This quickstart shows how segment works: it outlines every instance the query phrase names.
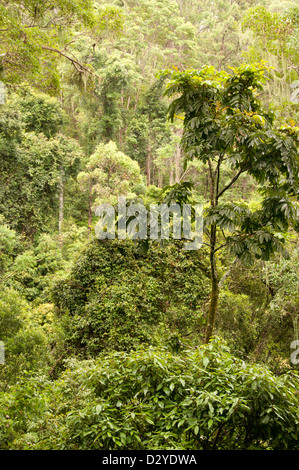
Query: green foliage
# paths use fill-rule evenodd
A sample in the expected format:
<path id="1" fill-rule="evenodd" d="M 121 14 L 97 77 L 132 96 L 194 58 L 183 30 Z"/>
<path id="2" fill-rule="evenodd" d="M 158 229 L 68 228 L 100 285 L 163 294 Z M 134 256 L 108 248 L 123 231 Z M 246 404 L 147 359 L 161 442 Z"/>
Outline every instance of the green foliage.
<path id="1" fill-rule="evenodd" d="M 0 299 L 0 339 L 4 342 L 5 352 L 5 364 L 1 365 L 0 374 L 0 389 L 6 389 L 10 384 L 15 383 L 27 374 L 33 374 L 46 368 L 48 361 L 47 354 L 46 337 L 40 328 L 33 326 L 26 322 L 29 306 L 16 291 L 1 286 Z"/>
<path id="2" fill-rule="evenodd" d="M 297 206 L 289 196 L 298 190 L 298 156 L 296 138 L 272 127 L 272 117 L 257 98 L 257 90 L 262 88 L 264 81 L 264 66 L 245 65 L 233 70 L 232 74 L 217 72 L 211 67 L 205 67 L 201 71 L 169 72 L 170 78 L 167 88 L 167 95 L 181 94 L 178 98 L 174 99 L 169 108 L 169 114 L 171 119 L 180 113 L 184 112 L 184 133 L 182 141 L 187 159 L 199 158 L 203 163 L 209 163 L 211 175 L 212 194 L 205 222 L 207 227 L 214 224 L 229 232 L 226 241 L 232 252 L 242 259 L 250 260 L 250 249 L 258 257 L 262 255 L 265 259 L 269 259 L 269 254 L 276 250 L 283 251 L 276 235 L 280 231 L 286 231 L 292 221 L 296 224 L 297 216 Z M 251 212 L 244 206 L 233 204 L 220 204 L 219 199 L 245 171 L 260 184 L 265 185 L 261 209 Z M 238 171 L 229 184 L 224 185 L 219 178 L 220 167 L 227 165 Z"/>
<path id="3" fill-rule="evenodd" d="M 189 182 L 184 182 L 180 184 L 179 183 L 169 186 L 165 186 L 161 194 L 161 199 L 167 204 L 175 203 L 179 203 L 180 205 L 185 204 L 190 204 L 192 196 L 192 184 Z"/>
<path id="4" fill-rule="evenodd" d="M 171 132 L 167 124 L 167 109 L 166 104 L 162 101 L 163 95 L 164 78 L 155 81 L 145 92 L 136 109 L 136 111 L 130 120 L 125 141 L 125 147 L 128 153 L 133 159 L 138 161 L 141 167 L 148 172 L 147 165 L 153 166 L 149 163 L 159 147 L 164 144 L 169 142 L 171 136 Z M 149 186 L 151 181 L 147 181 Z"/>
<path id="5" fill-rule="evenodd" d="M 227 69 L 228 64 L 233 65 L 237 65 L 241 62 L 243 51 L 247 49 L 251 42 L 251 38 L 241 30 L 240 25 L 243 16 L 256 0 L 246 0 L 230 1 L 216 0 L 212 3 L 208 0 L 203 0 L 199 3 L 194 0 L 185 0 L 180 2 L 180 8 L 185 18 L 192 22 L 195 27 L 198 40 L 196 45 L 197 51 L 196 63 L 190 66 L 197 67 L 207 64 L 213 65 L 218 70 Z"/>
<path id="6" fill-rule="evenodd" d="M 42 3 L 32 0 L 23 2 L 21 9 L 18 1 L 11 0 L 0 6 L 1 18 L 0 25 L 1 45 L 1 76 L 7 84 L 19 84 L 24 82 L 51 94 L 57 94 L 60 84 L 60 78 L 58 67 L 61 58 L 70 62 L 79 73 L 93 73 L 88 64 L 81 64 L 67 48 L 74 40 L 79 32 L 83 31 L 98 38 L 102 36 L 103 30 L 110 29 L 120 30 L 122 24 L 120 12 L 115 6 L 111 8 L 107 5 L 101 8 L 97 8 L 96 3 L 89 0 L 84 2 L 80 0 L 69 1 L 57 0 L 51 3 L 46 2 Z"/>
<path id="7" fill-rule="evenodd" d="M 282 13 L 278 12 L 271 12 L 263 6 L 258 6 L 249 9 L 243 17 L 243 27 L 249 27 L 255 34 L 264 47 L 267 47 L 268 51 L 276 55 L 284 55 L 289 58 L 295 63 L 298 61 L 298 47 L 296 39 L 298 39 L 299 13 L 298 7 L 294 6 L 286 10 Z"/>
<path id="8" fill-rule="evenodd" d="M 20 110 L 25 127 L 26 132 L 34 132 L 37 134 L 42 133 L 49 138 L 58 133 L 66 118 L 61 106 L 57 100 L 57 99 L 50 97 L 46 94 L 29 91 L 25 91 L 23 95 L 15 97 L 14 104 L 15 107 Z"/>
<path id="9" fill-rule="evenodd" d="M 75 173 L 81 155 L 81 151 L 76 141 L 59 133 L 62 123 L 63 111 L 56 101 L 43 95 L 31 93 L 21 97 L 12 97 L 1 110 L 2 122 L 2 131 L 0 135 L 0 146 L 2 150 L 1 171 L 0 209 L 10 226 L 31 237 L 48 226 L 50 217 L 54 217 L 58 209 L 57 193 L 64 175 L 70 176 Z"/>
<path id="10" fill-rule="evenodd" d="M 264 98 L 277 113 L 276 118 L 278 121 L 283 122 L 298 119 L 298 106 L 296 106 L 296 88 L 294 91 L 293 86 L 298 79 L 298 61 L 299 23 L 298 8 L 292 1 L 289 6 L 280 5 L 271 9 L 261 5 L 249 9 L 245 14 L 242 21 L 242 25 L 243 29 L 251 30 L 252 34 L 252 43 L 247 51 L 243 55 L 247 61 L 254 61 L 262 59 L 267 60 L 269 66 L 271 66 L 270 75 L 270 80 L 267 85 L 265 90 L 267 94 Z"/>
<path id="11" fill-rule="evenodd" d="M 265 64 L 244 64 L 232 69 L 231 74 L 224 71 L 218 72 L 211 66 L 206 66 L 199 70 L 188 70 L 183 72 L 166 70 L 163 74 L 169 78 L 165 93 L 173 98 L 168 110 L 170 119 L 183 115 L 184 131 L 181 143 L 187 160 L 199 159 L 207 168 L 209 179 L 209 204 L 205 211 L 204 224 L 210 250 L 211 284 L 212 289 L 209 313 L 206 330 L 206 342 L 211 337 L 217 313 L 220 285 L 220 277 L 217 270 L 217 251 L 227 246 L 232 255 L 248 265 L 252 265 L 255 258 L 267 260 L 276 252 L 288 255 L 283 245 L 287 231 L 291 228 L 298 228 L 298 209 L 294 197 L 298 192 L 299 187 L 298 168 L 298 145 L 296 133 L 283 128 L 276 129 L 273 124 L 273 114 L 260 102 L 259 95 L 265 82 Z M 252 176 L 258 184 L 263 185 L 261 205 L 253 211 L 247 209 L 244 203 L 222 203 L 221 196 L 233 186 L 242 173 Z M 222 168 L 232 168 L 235 174 L 226 185 L 223 181 Z"/>
<path id="12" fill-rule="evenodd" d="M 3 340 L 8 337 L 12 336 L 20 329 L 22 322 L 22 313 L 26 307 L 26 303 L 22 299 L 18 297 L 17 293 L 12 290 L 8 289 L 4 289 L 1 293 L 1 337 Z"/>
<path id="13" fill-rule="evenodd" d="M 138 163 L 123 153 L 118 150 L 116 144 L 111 141 L 106 144 L 99 144 L 96 148 L 95 152 L 91 155 L 86 165 L 86 171 L 78 173 L 78 180 L 80 184 L 85 190 L 89 190 L 91 195 L 95 195 L 93 204 L 97 205 L 105 202 L 114 204 L 117 203 L 117 196 L 123 195 L 129 198 L 133 196 L 132 187 L 137 183 L 141 183 L 142 179 Z"/>
<path id="14" fill-rule="evenodd" d="M 47 234 L 42 234 L 35 247 L 25 251 L 15 257 L 14 262 L 11 264 L 9 274 L 5 278 L 6 284 L 12 287 L 17 291 L 21 292 L 24 297 L 29 301 L 45 299 L 49 293 L 50 286 L 59 272 L 66 268 L 67 264 L 63 258 L 57 242 Z"/>
<path id="15" fill-rule="evenodd" d="M 203 252 L 184 252 L 181 241 L 162 248 L 152 243 L 145 255 L 139 251 L 139 247 L 131 241 L 111 240 L 101 240 L 94 239 L 83 251 L 75 263 L 68 277 L 57 282 L 53 289 L 53 300 L 58 309 L 58 315 L 67 315 L 68 319 L 67 333 L 68 341 L 78 354 L 97 355 L 100 351 L 113 349 L 120 350 L 134 348 L 141 343 L 156 344 L 174 332 L 184 335 L 198 334 L 202 325 L 202 319 L 196 312 L 205 300 L 207 282 L 202 272 L 205 267 L 205 261 Z"/>
<path id="16" fill-rule="evenodd" d="M 243 358 L 248 358 L 254 349 L 258 341 L 258 337 L 262 323 L 263 325 L 262 313 L 257 311 L 252 302 L 249 295 L 243 294 L 238 294 L 224 289 L 220 294 L 219 303 L 219 310 L 221 313 L 216 322 L 216 327 L 217 333 L 226 340 L 235 354 Z"/>
<path id="17" fill-rule="evenodd" d="M 0 273 L 2 274 L 7 268 L 11 264 L 14 257 L 17 253 L 20 248 L 20 242 L 19 238 L 17 234 L 14 230 L 10 229 L 8 225 L 4 223 L 3 224 L 4 220 L 2 216 L 0 216 L 0 252 L 1 256 L 0 261 Z"/>
<path id="18" fill-rule="evenodd" d="M 100 121 L 99 130 L 101 138 L 108 142 L 116 137 L 118 132 L 125 126 L 126 112 L 121 105 L 128 96 L 134 93 L 134 89 L 141 77 L 136 70 L 136 66 L 129 55 L 126 57 L 116 51 L 114 55 L 111 54 L 106 58 L 105 65 L 100 71 L 101 75 L 101 83 L 99 97 L 102 103 L 102 115 Z M 127 100 L 126 108 L 128 108 L 131 99 Z"/>
<path id="19" fill-rule="evenodd" d="M 298 376 L 292 372 L 276 378 L 265 366 L 248 364 L 232 356 L 224 342 L 216 337 L 210 344 L 194 350 L 185 351 L 183 355 L 175 355 L 162 349 L 139 349 L 132 353 L 115 352 L 92 361 L 70 361 L 68 370 L 54 383 L 45 384 L 40 379 L 19 385 L 0 398 L 3 412 L 2 448 L 75 450 L 86 449 L 103 450 L 176 449 L 229 450 L 278 449 L 294 450 L 298 448 Z M 20 412 L 26 416 L 20 418 Z"/>

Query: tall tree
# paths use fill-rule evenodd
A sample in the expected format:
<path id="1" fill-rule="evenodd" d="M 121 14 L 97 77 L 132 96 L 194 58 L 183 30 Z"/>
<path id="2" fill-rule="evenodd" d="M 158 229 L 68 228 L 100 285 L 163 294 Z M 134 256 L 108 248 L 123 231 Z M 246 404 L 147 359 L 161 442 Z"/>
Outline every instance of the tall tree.
<path id="1" fill-rule="evenodd" d="M 217 71 L 212 67 L 183 72 L 166 71 L 170 79 L 166 92 L 168 96 L 176 96 L 169 108 L 170 119 L 183 113 L 184 117 L 184 131 L 182 143 L 187 159 L 199 159 L 206 165 L 209 176 L 209 206 L 205 214 L 205 230 L 210 259 L 211 299 L 206 327 L 206 342 L 212 337 L 217 312 L 221 279 L 217 264 L 217 255 L 225 246 L 235 257 L 248 264 L 252 264 L 255 258 L 267 260 L 276 251 L 287 255 L 284 245 L 284 234 L 292 224 L 298 224 L 297 208 L 294 200 L 299 192 L 299 160 L 297 148 L 298 138 L 298 129 L 290 126 L 276 129 L 273 125 L 273 115 L 259 102 L 258 95 L 265 83 L 265 69 L 263 65 L 245 65 L 232 69 L 231 73 Z M 252 211 L 246 204 L 222 203 L 223 197 L 244 173 L 250 175 L 263 187 L 261 191 L 262 198 L 258 209 Z M 229 182 L 222 179 L 222 171 L 228 166 L 236 171 Z"/>
<path id="2" fill-rule="evenodd" d="M 262 6 L 257 6 L 248 10 L 244 16 L 242 22 L 243 29 L 251 30 L 252 34 L 252 40 L 251 45 L 245 55 L 247 60 L 251 61 L 262 60 L 267 60 L 268 65 L 272 67 L 270 75 L 271 79 L 265 88 L 267 101 L 275 105 L 278 115 L 282 121 L 289 119 L 298 119 L 298 108 L 290 103 L 297 104 L 296 91 L 299 75 L 299 8 L 295 5 L 286 9 L 282 10 L 283 6 L 273 11 Z"/>
<path id="3" fill-rule="evenodd" d="M 0 110 L 0 209 L 12 227 L 23 233 L 32 237 L 39 230 L 45 230 L 51 218 L 56 218 L 58 210 L 57 203 L 59 193 L 60 196 L 60 219 L 59 226 L 62 227 L 63 199 L 63 190 L 66 177 L 77 173 L 77 169 L 81 156 L 81 150 L 77 142 L 61 133 L 64 114 L 57 100 L 44 94 L 27 91 L 21 95 L 13 95 Z"/>
<path id="4" fill-rule="evenodd" d="M 125 196 L 130 197 L 135 196 L 134 190 L 134 186 L 142 182 L 142 177 L 140 173 L 140 169 L 138 163 L 117 149 L 116 145 L 112 140 L 106 144 L 99 144 L 94 152 L 87 161 L 86 169 L 78 174 L 78 180 L 83 191 L 88 191 L 89 195 L 88 222 L 89 229 L 91 228 L 92 218 L 92 212 L 97 204 L 107 203 L 116 204 L 118 196 Z"/>

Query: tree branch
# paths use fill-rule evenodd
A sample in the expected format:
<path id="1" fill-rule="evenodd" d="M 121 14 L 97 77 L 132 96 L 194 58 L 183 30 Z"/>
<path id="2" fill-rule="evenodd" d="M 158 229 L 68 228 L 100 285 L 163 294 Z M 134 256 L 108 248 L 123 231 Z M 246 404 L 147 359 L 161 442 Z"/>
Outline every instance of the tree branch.
<path id="1" fill-rule="evenodd" d="M 222 244 L 215 249 L 214 252 L 215 253 L 222 248 L 227 245 L 227 243 L 223 243 L 225 244 Z"/>
<path id="2" fill-rule="evenodd" d="M 220 176 L 220 170 L 221 164 L 223 160 L 224 156 L 224 154 L 222 155 L 220 155 L 217 163 L 217 167 L 215 172 L 216 176 L 216 206 L 217 204 L 219 195 L 218 194 L 219 190 Z"/>
<path id="3" fill-rule="evenodd" d="M 247 171 L 251 166 L 251 164 L 240 169 L 238 173 L 233 177 L 229 184 L 224 187 L 217 195 L 217 199 L 227 190 L 230 188 L 243 172 Z"/>
<path id="4" fill-rule="evenodd" d="M 92 75 L 97 76 L 96 74 L 86 67 L 76 59 L 72 58 L 71 56 L 60 50 L 49 46 L 46 46 L 42 45 L 41 47 L 42 49 L 51 51 L 56 53 L 64 57 L 70 61 L 71 61 L 77 71 L 82 72 L 84 71 Z"/>
<path id="5" fill-rule="evenodd" d="M 238 258 L 235 258 L 233 262 L 229 268 L 222 277 L 219 282 L 219 287 L 220 289 L 223 285 L 226 279 L 228 278 L 236 264 L 240 261 L 239 260 Z"/>

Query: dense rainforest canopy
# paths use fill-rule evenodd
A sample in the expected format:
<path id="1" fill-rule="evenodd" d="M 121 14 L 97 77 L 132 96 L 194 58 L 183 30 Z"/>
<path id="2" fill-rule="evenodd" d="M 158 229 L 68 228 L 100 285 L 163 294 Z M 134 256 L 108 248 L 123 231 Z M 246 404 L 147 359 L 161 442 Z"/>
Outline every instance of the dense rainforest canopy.
<path id="1" fill-rule="evenodd" d="M 10 0 L 0 3 L 0 450 L 137 450 L 158 449 L 191 450 L 299 450 L 299 324 L 299 203 L 299 8 L 296 0 L 86 0 Z M 185 240 L 175 236 L 174 217 L 170 223 L 170 236 L 141 239 L 98 239 L 96 208 L 102 203 L 114 207 L 120 224 L 119 197 L 125 197 L 128 214 L 139 204 L 146 208 L 161 204 L 191 207 L 192 228 L 196 227 L 195 205 L 203 209 L 203 232 L 200 249 L 185 249 Z"/>

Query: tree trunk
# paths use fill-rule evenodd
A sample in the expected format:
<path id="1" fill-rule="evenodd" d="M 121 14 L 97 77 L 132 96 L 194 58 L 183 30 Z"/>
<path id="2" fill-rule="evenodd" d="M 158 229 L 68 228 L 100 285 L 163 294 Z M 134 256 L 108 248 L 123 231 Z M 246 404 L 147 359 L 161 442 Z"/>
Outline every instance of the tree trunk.
<path id="1" fill-rule="evenodd" d="M 206 328 L 205 337 L 205 341 L 207 344 L 210 340 L 212 336 L 216 318 L 218 306 L 219 296 L 219 288 L 217 280 L 216 279 L 212 281 L 212 288 L 209 312 Z"/>
<path id="2" fill-rule="evenodd" d="M 175 183 L 179 183 L 181 179 L 181 163 L 182 149 L 179 141 L 176 146 L 176 150 L 174 158 L 175 170 Z M 181 128 L 176 130 L 176 134 L 182 139 L 183 133 L 183 128 L 182 130 Z"/>
<path id="3" fill-rule="evenodd" d="M 139 85 L 137 91 L 136 98 L 135 96 L 135 101 L 134 110 L 136 111 L 139 99 L 139 97 L 141 89 L 141 85 Z"/>
<path id="4" fill-rule="evenodd" d="M 89 203 L 88 220 L 88 233 L 92 232 L 91 231 L 92 217 L 92 190 L 93 186 L 91 182 L 90 186 L 89 197 Z"/>
<path id="5" fill-rule="evenodd" d="M 147 152 L 146 172 L 147 178 L 147 185 L 148 187 L 151 183 L 151 154 L 150 147 L 148 147 Z"/>
<path id="6" fill-rule="evenodd" d="M 119 145 L 121 146 L 123 143 L 124 127 L 120 127 L 119 130 Z"/>
<path id="7" fill-rule="evenodd" d="M 58 223 L 59 233 L 60 245 L 62 245 L 62 241 L 61 236 L 62 238 L 62 232 L 64 216 L 64 174 L 62 166 L 61 165 L 60 171 L 59 200 L 59 218 Z"/>
<path id="8" fill-rule="evenodd" d="M 219 289 L 219 282 L 216 264 L 215 248 L 216 244 L 216 227 L 214 224 L 211 228 L 211 242 L 210 255 L 211 277 L 211 295 L 209 311 L 206 327 L 205 336 L 205 342 L 208 343 L 212 336 L 217 314 L 220 287 Z"/>
<path id="9" fill-rule="evenodd" d="M 158 186 L 159 188 L 163 188 L 163 173 L 161 169 L 162 168 L 158 169 Z"/>
<path id="10" fill-rule="evenodd" d="M 214 223 L 212 226 L 211 224 L 210 241 L 210 257 L 211 279 L 211 295 L 209 311 L 206 327 L 205 336 L 205 342 L 208 343 L 212 336 L 217 314 L 220 287 L 219 286 L 219 281 L 216 264 L 216 256 L 215 254 L 217 238 L 217 227 Z M 212 207 L 217 206 L 218 199 L 217 197 L 219 181 L 220 158 L 215 171 L 213 171 L 212 164 L 210 160 L 208 160 L 210 183 L 210 202 Z"/>
<path id="11" fill-rule="evenodd" d="M 175 183 L 179 183 L 180 181 L 180 170 L 181 152 L 181 148 L 179 144 L 178 144 L 176 149 L 175 160 Z"/>
<path id="12" fill-rule="evenodd" d="M 169 168 L 169 185 L 173 185 L 174 181 L 173 174 L 172 161 L 171 164 Z"/>

